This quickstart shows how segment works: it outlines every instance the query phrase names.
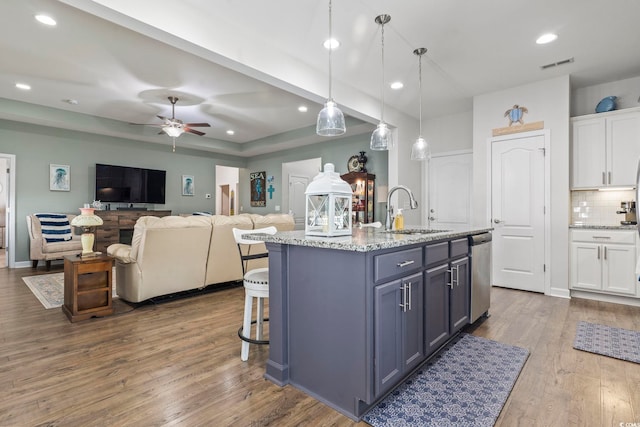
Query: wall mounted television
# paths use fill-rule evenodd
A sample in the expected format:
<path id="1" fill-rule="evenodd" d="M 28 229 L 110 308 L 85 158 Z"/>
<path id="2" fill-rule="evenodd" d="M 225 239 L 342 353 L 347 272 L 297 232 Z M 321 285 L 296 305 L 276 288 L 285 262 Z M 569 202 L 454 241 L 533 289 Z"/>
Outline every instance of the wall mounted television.
<path id="1" fill-rule="evenodd" d="M 101 164 L 96 164 L 96 199 L 102 202 L 127 203 L 138 203 L 165 204 L 166 171 L 142 168 Z"/>

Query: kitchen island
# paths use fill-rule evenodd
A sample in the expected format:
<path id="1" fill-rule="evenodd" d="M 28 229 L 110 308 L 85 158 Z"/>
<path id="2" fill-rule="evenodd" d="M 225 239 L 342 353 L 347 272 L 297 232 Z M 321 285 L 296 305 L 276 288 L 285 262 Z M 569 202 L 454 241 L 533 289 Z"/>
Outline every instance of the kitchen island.
<path id="1" fill-rule="evenodd" d="M 371 229 L 358 229 L 350 236 L 324 238 L 304 235 L 304 231 L 280 232 L 272 236 L 259 235 L 254 238 L 265 241 L 269 254 L 270 296 L 269 300 L 270 346 L 265 377 L 278 385 L 290 384 L 355 420 L 359 420 L 369 409 L 416 369 L 469 322 L 470 286 L 470 264 L 468 236 L 487 232 L 492 228 L 467 228 L 445 231 L 418 229 L 406 230 L 401 234 Z"/>

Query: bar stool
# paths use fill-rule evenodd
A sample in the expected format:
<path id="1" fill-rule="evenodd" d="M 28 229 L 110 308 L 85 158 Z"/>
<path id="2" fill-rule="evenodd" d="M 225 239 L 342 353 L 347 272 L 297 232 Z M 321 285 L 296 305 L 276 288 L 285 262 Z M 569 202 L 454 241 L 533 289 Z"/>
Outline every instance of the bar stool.
<path id="1" fill-rule="evenodd" d="M 262 340 L 263 330 L 263 322 L 269 319 L 264 317 L 264 299 L 269 297 L 269 277 L 268 268 L 256 268 L 249 270 L 248 265 L 250 260 L 268 257 L 268 252 L 255 254 L 251 254 L 251 245 L 263 243 L 262 241 L 250 240 L 243 238 L 248 234 L 255 234 L 259 233 L 272 235 L 277 232 L 276 227 L 273 226 L 264 228 L 251 230 L 246 230 L 234 228 L 232 229 L 238 248 L 241 260 L 243 273 L 243 283 L 245 290 L 245 300 L 243 326 L 238 331 L 238 335 L 242 341 L 241 354 L 241 361 L 248 361 L 249 344 L 269 344 L 269 340 Z M 256 297 L 257 307 L 256 320 L 252 321 L 253 301 Z M 251 339 L 251 325 L 256 323 L 256 339 Z M 242 245 L 248 245 L 246 253 L 243 252 Z"/>

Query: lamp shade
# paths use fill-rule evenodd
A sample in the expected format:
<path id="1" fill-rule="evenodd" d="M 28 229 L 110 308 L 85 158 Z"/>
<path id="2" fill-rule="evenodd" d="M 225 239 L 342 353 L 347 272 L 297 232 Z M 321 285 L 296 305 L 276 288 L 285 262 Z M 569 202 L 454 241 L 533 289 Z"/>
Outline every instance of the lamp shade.
<path id="1" fill-rule="evenodd" d="M 84 227 L 89 227 L 98 226 L 103 224 L 103 220 L 98 216 L 94 215 L 94 208 L 80 208 L 82 214 L 73 218 L 71 222 L 71 226 Z"/>
<path id="2" fill-rule="evenodd" d="M 177 137 L 184 133 L 184 129 L 180 127 L 172 125 L 167 125 L 162 128 L 162 129 L 168 136 L 173 137 Z"/>
<path id="3" fill-rule="evenodd" d="M 393 135 L 386 123 L 380 122 L 378 126 L 372 134 L 370 142 L 370 149 L 375 150 L 381 151 L 386 150 L 393 146 Z"/>
<path id="4" fill-rule="evenodd" d="M 336 103 L 331 98 L 325 103 L 325 107 L 320 112 L 317 119 L 317 126 L 316 131 L 319 136 L 336 136 L 344 134 L 346 130 L 345 120 L 342 111 L 338 108 Z"/>
<path id="5" fill-rule="evenodd" d="M 416 160 L 420 161 L 429 160 L 431 156 L 429 146 L 427 142 L 423 137 L 419 137 L 412 146 L 411 156 L 411 160 Z"/>

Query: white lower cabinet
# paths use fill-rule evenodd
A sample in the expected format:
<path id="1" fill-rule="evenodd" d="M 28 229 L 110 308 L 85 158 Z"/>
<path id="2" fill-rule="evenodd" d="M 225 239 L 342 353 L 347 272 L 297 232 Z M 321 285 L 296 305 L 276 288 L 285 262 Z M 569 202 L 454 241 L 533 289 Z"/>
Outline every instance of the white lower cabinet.
<path id="1" fill-rule="evenodd" d="M 571 289 L 591 291 L 612 294 L 630 296 L 637 296 L 637 277 L 635 273 L 635 268 L 637 259 L 636 248 L 636 230 L 609 230 L 605 229 L 587 230 L 573 230 L 571 232 L 571 262 L 570 285 Z"/>

